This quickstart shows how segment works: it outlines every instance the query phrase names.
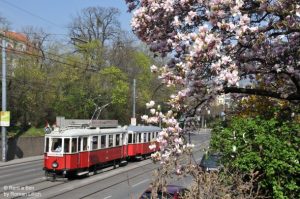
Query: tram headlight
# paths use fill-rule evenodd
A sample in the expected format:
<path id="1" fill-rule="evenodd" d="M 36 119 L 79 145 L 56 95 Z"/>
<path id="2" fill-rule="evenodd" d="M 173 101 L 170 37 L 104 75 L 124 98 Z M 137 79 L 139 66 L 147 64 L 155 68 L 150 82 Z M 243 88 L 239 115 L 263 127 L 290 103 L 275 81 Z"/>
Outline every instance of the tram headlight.
<path id="1" fill-rule="evenodd" d="M 52 165 L 53 168 L 57 168 L 58 167 L 58 163 L 57 162 L 53 162 Z"/>

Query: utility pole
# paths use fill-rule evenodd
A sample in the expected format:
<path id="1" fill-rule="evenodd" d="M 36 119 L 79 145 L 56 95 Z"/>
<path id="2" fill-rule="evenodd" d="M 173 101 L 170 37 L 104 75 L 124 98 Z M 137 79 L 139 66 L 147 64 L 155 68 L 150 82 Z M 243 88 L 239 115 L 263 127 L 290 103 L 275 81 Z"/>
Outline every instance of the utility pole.
<path id="1" fill-rule="evenodd" d="M 6 111 L 6 54 L 5 50 L 6 42 L 4 36 L 2 39 L 2 111 Z M 6 127 L 4 126 L 1 127 L 2 137 L 2 161 L 5 162 L 6 160 Z"/>
<path id="2" fill-rule="evenodd" d="M 136 110 L 136 79 L 133 79 L 133 95 L 132 93 L 133 97 L 132 95 L 133 101 L 133 111 L 131 120 L 131 124 L 132 126 L 136 126 L 136 112 L 135 114 Z"/>
<path id="3" fill-rule="evenodd" d="M 136 112 L 135 114 L 136 110 L 135 111 L 136 107 L 136 79 L 134 79 L 133 82 L 133 118 L 137 117 L 136 116 Z"/>

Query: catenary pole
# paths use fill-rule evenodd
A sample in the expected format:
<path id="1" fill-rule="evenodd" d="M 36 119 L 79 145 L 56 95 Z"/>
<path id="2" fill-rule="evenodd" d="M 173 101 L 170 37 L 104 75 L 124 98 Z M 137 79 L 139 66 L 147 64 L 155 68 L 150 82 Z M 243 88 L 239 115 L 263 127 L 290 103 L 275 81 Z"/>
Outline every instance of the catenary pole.
<path id="1" fill-rule="evenodd" d="M 6 111 L 6 54 L 5 50 L 6 42 L 4 38 L 2 38 L 2 111 Z M 4 126 L 1 127 L 2 137 L 2 161 L 5 162 L 6 160 L 6 127 Z"/>
<path id="2" fill-rule="evenodd" d="M 136 79 L 134 79 L 133 82 L 133 118 L 137 117 L 136 116 Z"/>

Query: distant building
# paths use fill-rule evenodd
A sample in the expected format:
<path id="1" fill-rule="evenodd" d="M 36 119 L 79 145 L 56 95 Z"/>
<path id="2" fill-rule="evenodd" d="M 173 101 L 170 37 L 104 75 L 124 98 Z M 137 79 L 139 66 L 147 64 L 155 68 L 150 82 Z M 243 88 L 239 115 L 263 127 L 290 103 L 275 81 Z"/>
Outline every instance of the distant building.
<path id="1" fill-rule="evenodd" d="M 33 48 L 31 47 L 30 42 L 28 38 L 25 34 L 11 31 L 5 31 L 1 33 L 4 37 L 0 37 L 1 43 L 2 46 L 2 39 L 4 38 L 6 42 L 6 59 L 8 72 L 14 70 L 12 69 L 16 68 L 18 58 L 22 55 L 27 52 L 32 52 Z M 0 63 L 2 60 L 1 58 Z"/>
<path id="2" fill-rule="evenodd" d="M 230 106 L 231 100 L 230 94 L 223 94 L 219 96 L 216 98 L 216 100 L 215 105 L 220 106 L 218 105 L 223 105 L 223 106 L 225 105 Z"/>
<path id="3" fill-rule="evenodd" d="M 29 42 L 29 41 L 26 35 L 25 34 L 9 31 L 5 31 L 4 34 L 7 44 L 7 46 L 6 46 L 9 51 L 11 49 L 17 51 L 22 51 L 24 52 L 29 50 L 28 46 Z"/>

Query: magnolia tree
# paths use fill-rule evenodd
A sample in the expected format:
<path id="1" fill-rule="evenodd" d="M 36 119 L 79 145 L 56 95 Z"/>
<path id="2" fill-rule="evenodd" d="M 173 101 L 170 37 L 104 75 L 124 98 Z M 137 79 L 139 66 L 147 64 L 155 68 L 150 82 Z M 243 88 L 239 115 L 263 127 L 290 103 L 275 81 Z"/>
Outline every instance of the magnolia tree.
<path id="1" fill-rule="evenodd" d="M 141 118 L 149 123 L 165 123 L 164 128 L 157 140 L 160 144 L 161 151 L 152 155 L 153 160 L 163 163 L 157 175 L 160 184 L 165 186 L 166 182 L 163 178 L 173 174 L 169 168 L 176 168 L 177 174 L 188 173 L 195 177 L 196 189 L 191 191 L 198 198 L 202 188 L 206 190 L 214 190 L 223 186 L 215 185 L 216 179 L 209 182 L 201 181 L 201 176 L 205 178 L 206 174 L 200 175 L 201 170 L 190 161 L 187 165 L 180 166 L 182 154 L 191 154 L 192 145 L 186 144 L 182 135 L 190 125 L 185 125 L 183 130 L 175 119 L 176 111 L 192 117 L 200 113 L 202 107 L 207 105 L 219 95 L 228 93 L 256 95 L 276 98 L 299 103 L 300 95 L 300 0 L 126 0 L 129 10 L 133 11 L 132 28 L 137 37 L 147 44 L 156 56 L 167 57 L 170 61 L 164 67 L 151 66 L 152 71 L 158 73 L 160 78 L 167 86 L 174 85 L 178 88 L 184 88 L 170 98 L 172 109 L 165 114 L 161 113 L 160 108 L 153 100 L 146 105 L 150 111 L 150 115 L 145 115 Z M 242 193 L 250 193 L 256 189 L 258 194 L 259 189 L 251 187 L 245 191 L 245 181 L 240 187 L 235 185 L 227 191 L 218 191 L 209 195 L 217 195 L 223 192 L 222 198 L 252 198 L 237 194 L 232 194 L 233 190 L 242 190 Z M 251 87 L 243 88 L 238 86 L 242 81 L 251 83 Z M 245 179 L 240 176 L 235 179 Z M 234 145 L 233 152 L 237 149 Z M 151 147 L 156 147 L 154 143 Z"/>
<path id="2" fill-rule="evenodd" d="M 170 98 L 171 104 L 176 111 L 186 112 L 191 115 L 197 114 L 197 110 L 211 101 L 217 96 L 224 93 L 251 94 L 270 97 L 292 101 L 300 101 L 300 5 L 299 0 L 126 0 L 129 10 L 133 11 L 132 28 L 137 37 L 147 44 L 156 55 L 169 56 L 170 60 L 164 67 L 151 66 L 152 71 L 158 72 L 163 82 L 168 85 L 180 85 L 183 89 Z M 181 140 L 177 136 L 182 130 L 178 126 L 177 122 L 172 118 L 172 114 L 163 115 L 156 110 L 152 110 L 153 116 L 159 116 L 144 118 L 153 121 L 159 118 L 167 122 L 169 129 L 163 132 L 162 138 L 173 137 L 173 141 L 181 144 Z M 238 87 L 240 81 L 252 82 L 252 86 L 248 88 Z M 166 144 L 162 144 L 164 150 Z M 254 85 L 263 85 L 263 87 Z"/>
<path id="3" fill-rule="evenodd" d="M 163 56 L 170 55 L 171 59 L 167 65 L 160 69 L 162 80 L 167 84 L 179 84 L 185 87 L 173 100 L 175 105 L 181 108 L 187 98 L 200 102 L 209 100 L 222 93 L 240 93 L 260 95 L 289 100 L 300 100 L 300 64 L 299 60 L 300 50 L 300 4 L 298 0 L 197 0 L 126 0 L 130 10 L 134 10 L 132 25 L 134 33 L 144 42 L 149 45 L 152 51 Z M 257 84 L 263 82 L 267 85 L 265 89 L 257 88 L 248 89 L 238 88 L 237 83 L 243 79 L 253 80 Z M 152 70 L 158 70 L 156 66 L 152 66 Z"/>

